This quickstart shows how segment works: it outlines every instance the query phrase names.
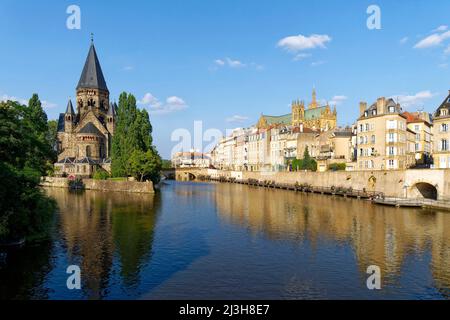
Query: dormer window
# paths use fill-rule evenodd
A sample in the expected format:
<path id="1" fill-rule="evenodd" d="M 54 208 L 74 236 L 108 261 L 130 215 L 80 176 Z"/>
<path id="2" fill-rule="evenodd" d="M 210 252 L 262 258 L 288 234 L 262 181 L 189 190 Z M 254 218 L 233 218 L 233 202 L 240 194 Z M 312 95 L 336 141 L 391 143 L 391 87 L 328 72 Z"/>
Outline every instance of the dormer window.
<path id="1" fill-rule="evenodd" d="M 365 117 L 368 117 L 368 111 L 365 111 L 364 114 Z"/>
<path id="2" fill-rule="evenodd" d="M 440 114 L 442 116 L 447 116 L 448 114 L 448 110 L 446 109 L 441 109 Z"/>
<path id="3" fill-rule="evenodd" d="M 373 110 L 372 111 L 372 115 L 375 116 L 377 115 L 377 110 L 375 109 Z"/>
<path id="4" fill-rule="evenodd" d="M 395 111 L 395 107 L 394 106 L 390 106 L 388 109 L 389 113 L 394 113 Z"/>

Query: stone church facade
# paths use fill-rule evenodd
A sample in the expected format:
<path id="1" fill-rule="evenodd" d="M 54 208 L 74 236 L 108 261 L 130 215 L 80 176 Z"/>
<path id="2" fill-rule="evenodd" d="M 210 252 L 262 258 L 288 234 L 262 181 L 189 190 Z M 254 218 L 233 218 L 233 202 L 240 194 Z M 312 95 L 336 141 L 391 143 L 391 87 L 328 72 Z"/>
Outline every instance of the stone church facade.
<path id="1" fill-rule="evenodd" d="M 111 168 L 111 155 L 112 139 L 114 135 L 117 105 L 110 103 L 109 92 L 93 42 L 92 42 L 76 91 L 76 108 L 70 99 L 65 113 L 60 114 L 58 125 L 57 141 L 58 161 L 55 165 L 56 174 L 76 177 L 90 177 L 100 168 L 110 172 Z"/>

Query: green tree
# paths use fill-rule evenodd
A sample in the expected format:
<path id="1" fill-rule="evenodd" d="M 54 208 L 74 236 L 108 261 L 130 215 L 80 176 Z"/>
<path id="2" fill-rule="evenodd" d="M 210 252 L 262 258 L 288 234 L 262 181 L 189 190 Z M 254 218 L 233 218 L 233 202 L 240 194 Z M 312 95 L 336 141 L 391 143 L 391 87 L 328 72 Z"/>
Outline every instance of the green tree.
<path id="1" fill-rule="evenodd" d="M 40 178 L 46 165 L 49 146 L 41 133 L 39 119 L 43 118 L 42 115 L 34 118 L 36 122 L 32 121 L 34 115 L 39 114 L 34 108 L 36 100 L 33 100 L 33 108 L 24 106 L 16 102 L 9 101 L 0 103 L 0 179 L 1 183 L 0 194 L 0 240 L 35 236 L 48 229 L 55 205 L 53 201 L 45 196 L 39 187 Z"/>
<path id="2" fill-rule="evenodd" d="M 116 126 L 112 146 L 112 173 L 114 177 L 133 176 L 141 180 L 142 177 L 140 173 L 144 172 L 144 178 L 151 179 L 154 183 L 158 183 L 161 167 L 161 159 L 153 145 L 152 132 L 152 127 L 149 115 L 147 111 L 138 109 L 135 97 L 131 94 L 124 93 L 120 95 L 117 113 Z"/>
<path id="3" fill-rule="evenodd" d="M 135 150 L 129 159 L 129 163 L 130 171 L 131 175 L 137 180 L 141 182 L 145 181 L 145 178 L 155 182 L 159 182 L 160 176 L 159 178 L 160 171 L 162 167 L 162 163 L 161 158 L 157 155 L 153 149 L 149 149 L 149 150 L 145 152 L 140 150 Z"/>

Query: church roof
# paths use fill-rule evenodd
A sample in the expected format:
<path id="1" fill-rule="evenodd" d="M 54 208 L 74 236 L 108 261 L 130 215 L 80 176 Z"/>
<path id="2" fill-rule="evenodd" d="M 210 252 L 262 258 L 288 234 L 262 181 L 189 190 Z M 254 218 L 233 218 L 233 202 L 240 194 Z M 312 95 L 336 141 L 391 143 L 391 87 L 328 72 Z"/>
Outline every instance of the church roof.
<path id="1" fill-rule="evenodd" d="M 291 125 L 292 123 L 292 114 L 285 114 L 287 115 L 277 116 L 262 115 L 266 122 L 268 126 L 272 125 L 279 124 Z M 310 120 L 319 119 L 321 116 L 322 112 L 326 111 L 324 110 L 328 107 L 324 106 L 323 107 L 319 107 L 311 109 L 306 109 L 305 112 L 305 120 Z"/>
<path id="2" fill-rule="evenodd" d="M 59 116 L 57 130 L 57 132 L 64 132 L 65 130 L 65 114 L 63 113 L 62 112 Z"/>
<path id="3" fill-rule="evenodd" d="M 264 115 L 262 116 L 265 120 L 267 124 L 267 125 L 282 124 L 290 125 L 292 122 L 292 115 L 290 114 L 286 114 L 288 115 L 276 116 L 272 116 Z"/>
<path id="4" fill-rule="evenodd" d="M 107 115 L 110 116 L 115 117 L 116 115 L 116 104 L 114 103 L 110 103 L 110 107 L 109 107 Z"/>
<path id="5" fill-rule="evenodd" d="M 75 113 L 72 103 L 72 102 L 73 101 L 69 100 L 66 111 L 66 114 L 69 114 L 74 115 Z"/>
<path id="6" fill-rule="evenodd" d="M 89 134 L 102 135 L 102 134 L 98 128 L 91 122 L 90 122 L 84 126 L 78 133 L 81 134 Z"/>
<path id="7" fill-rule="evenodd" d="M 92 89 L 99 89 L 103 90 L 108 91 L 106 83 L 100 64 L 95 48 L 94 44 L 92 42 L 84 67 L 76 90 L 85 88 Z"/>

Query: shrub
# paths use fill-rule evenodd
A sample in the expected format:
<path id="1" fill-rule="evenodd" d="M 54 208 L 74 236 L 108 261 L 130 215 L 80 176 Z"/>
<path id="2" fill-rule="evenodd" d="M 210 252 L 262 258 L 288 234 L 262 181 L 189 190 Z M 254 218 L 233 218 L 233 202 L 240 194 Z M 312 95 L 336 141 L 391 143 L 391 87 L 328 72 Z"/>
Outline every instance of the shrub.
<path id="1" fill-rule="evenodd" d="M 328 165 L 328 170 L 335 171 L 342 171 L 346 170 L 346 163 L 333 163 Z"/>
<path id="2" fill-rule="evenodd" d="M 110 174 L 106 171 L 102 169 L 95 171 L 93 178 L 95 180 L 106 180 L 110 178 Z"/>

